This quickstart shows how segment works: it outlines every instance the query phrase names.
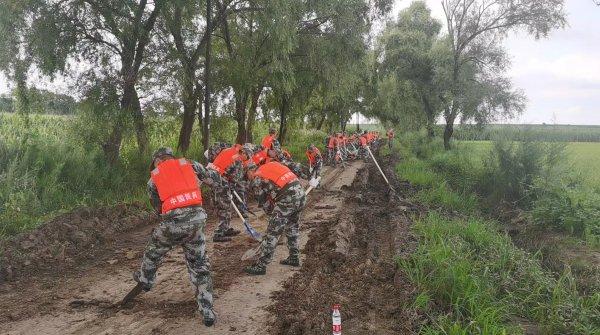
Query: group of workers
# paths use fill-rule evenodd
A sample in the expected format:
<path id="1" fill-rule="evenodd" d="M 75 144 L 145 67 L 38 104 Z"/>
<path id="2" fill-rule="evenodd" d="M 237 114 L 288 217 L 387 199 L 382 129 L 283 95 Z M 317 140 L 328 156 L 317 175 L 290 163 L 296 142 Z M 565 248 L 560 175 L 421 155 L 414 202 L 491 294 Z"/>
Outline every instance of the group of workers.
<path id="1" fill-rule="evenodd" d="M 379 131 L 368 131 L 364 130 L 362 134 L 358 132 L 352 133 L 349 136 L 345 131 L 343 132 L 331 133 L 325 140 L 325 145 L 327 149 L 326 164 L 336 166 L 350 160 L 361 159 L 368 159 L 368 148 L 374 150 L 378 149 L 381 142 L 381 136 Z M 395 134 L 393 129 L 389 129 L 386 133 L 388 146 L 391 149 Z"/>
<path id="2" fill-rule="evenodd" d="M 306 154 L 309 163 L 305 165 L 293 161 L 291 155 L 280 146 L 275 129 L 270 129 L 268 135 L 263 138 L 261 145 L 216 143 L 204 153 L 208 162 L 205 166 L 198 162 L 184 158 L 176 158 L 171 148 L 159 148 L 152 157 L 150 178 L 147 185 L 151 204 L 161 217 L 161 223 L 154 230 L 144 252 L 140 268 L 132 277 L 144 291 L 149 291 L 155 283 L 157 269 L 166 253 L 176 246 L 182 245 L 190 279 L 196 289 L 196 298 L 205 326 L 212 326 L 217 320 L 213 307 L 212 281 L 204 231 L 207 218 L 200 184 L 210 186 L 219 222 L 213 236 L 213 242 L 228 242 L 241 232 L 231 227 L 232 208 L 237 209 L 244 218 L 248 217 L 247 199 L 249 192 L 269 217 L 267 229 L 261 240 L 258 260 L 243 270 L 250 275 L 265 275 L 267 266 L 271 261 L 279 238 L 285 232 L 289 256 L 279 262 L 284 265 L 300 267 L 299 246 L 299 216 L 306 203 L 306 194 L 298 178 L 308 180 L 311 188 L 318 187 L 324 160 L 319 149 L 313 143 L 307 147 Z M 328 159 L 334 150 L 347 159 L 357 143 L 359 150 L 366 150 L 366 146 L 376 146 L 379 142 L 379 132 L 365 132 L 364 134 L 347 137 L 342 132 L 327 140 Z M 393 136 L 393 130 L 387 134 L 390 143 Z"/>

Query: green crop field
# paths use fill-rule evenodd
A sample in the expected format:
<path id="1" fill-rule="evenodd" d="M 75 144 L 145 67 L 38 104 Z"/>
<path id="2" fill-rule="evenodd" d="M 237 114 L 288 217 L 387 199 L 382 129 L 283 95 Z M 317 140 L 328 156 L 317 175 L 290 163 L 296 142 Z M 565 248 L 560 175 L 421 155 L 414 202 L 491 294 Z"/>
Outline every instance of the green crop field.
<path id="1" fill-rule="evenodd" d="M 592 142 L 569 142 L 566 148 L 568 161 L 567 164 L 571 165 L 576 173 L 580 173 L 582 177 L 594 186 L 600 187 L 600 174 L 597 172 L 600 171 L 600 143 Z M 482 158 L 486 156 L 492 148 L 493 142 L 491 141 L 461 141 L 460 144 L 469 147 L 475 153 Z"/>

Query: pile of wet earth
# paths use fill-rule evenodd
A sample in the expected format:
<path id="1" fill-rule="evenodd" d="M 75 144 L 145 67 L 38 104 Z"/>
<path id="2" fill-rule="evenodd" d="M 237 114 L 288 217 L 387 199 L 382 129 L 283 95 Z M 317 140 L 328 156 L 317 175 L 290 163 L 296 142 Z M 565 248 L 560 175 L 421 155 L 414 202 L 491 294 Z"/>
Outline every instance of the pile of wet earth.
<path id="1" fill-rule="evenodd" d="M 284 283 L 284 288 L 273 295 L 274 303 L 268 308 L 274 317 L 269 327 L 269 334 L 323 334 L 331 331 L 331 308 L 333 304 L 341 304 L 343 334 L 408 334 L 417 332 L 424 319 L 411 306 L 417 291 L 410 283 L 398 266 L 398 260 L 408 256 L 416 247 L 417 242 L 410 230 L 412 222 L 408 213 L 415 209 L 408 208 L 399 195 L 389 195 L 387 186 L 374 165 L 370 164 L 360 172 L 352 186 L 344 191 L 348 193 L 346 202 L 335 220 L 319 222 L 312 231 L 303 252 L 306 258 L 300 271 Z M 398 182 L 392 177 L 392 184 Z M 388 159 L 388 165 L 394 162 Z M 392 169 L 384 168 L 386 172 Z"/>

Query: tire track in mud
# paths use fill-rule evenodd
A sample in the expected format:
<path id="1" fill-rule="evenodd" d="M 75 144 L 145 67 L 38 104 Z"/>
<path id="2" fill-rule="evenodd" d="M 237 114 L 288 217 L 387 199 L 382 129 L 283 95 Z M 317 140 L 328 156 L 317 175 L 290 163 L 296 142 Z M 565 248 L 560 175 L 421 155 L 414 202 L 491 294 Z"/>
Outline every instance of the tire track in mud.
<path id="1" fill-rule="evenodd" d="M 287 256 L 285 245 L 278 247 L 273 262 L 269 267 L 267 276 L 249 277 L 242 272 L 245 265 L 240 259 L 245 251 L 257 244 L 247 236 L 236 237 L 233 242 L 222 244 L 208 243 L 207 247 L 212 266 L 215 285 L 215 305 L 219 318 L 215 328 L 205 328 L 196 312 L 196 307 L 181 250 L 174 249 L 167 257 L 159 270 L 157 284 L 153 290 L 138 297 L 130 309 L 117 309 L 111 305 L 120 300 L 134 284 L 130 274 L 139 266 L 140 257 L 153 225 L 147 224 L 116 236 L 94 254 L 94 258 L 82 260 L 71 268 L 65 268 L 59 273 L 42 273 L 13 282 L 5 283 L 0 286 L 0 334 L 221 334 L 231 331 L 238 331 L 247 334 L 263 334 L 270 315 L 265 309 L 271 303 L 270 294 L 281 288 L 282 282 L 298 271 L 278 264 L 278 260 Z M 343 169 L 326 169 L 322 187 L 312 192 L 306 209 L 301 220 L 302 246 L 306 243 L 309 231 L 323 223 L 334 220 L 343 206 L 347 195 L 343 190 L 351 184 L 363 163 L 356 162 Z M 259 214 L 259 218 L 251 218 L 252 223 L 260 232 L 266 229 L 265 216 Z M 209 239 L 216 224 L 213 214 L 207 225 L 206 235 Z M 233 225 L 242 226 L 238 220 Z"/>

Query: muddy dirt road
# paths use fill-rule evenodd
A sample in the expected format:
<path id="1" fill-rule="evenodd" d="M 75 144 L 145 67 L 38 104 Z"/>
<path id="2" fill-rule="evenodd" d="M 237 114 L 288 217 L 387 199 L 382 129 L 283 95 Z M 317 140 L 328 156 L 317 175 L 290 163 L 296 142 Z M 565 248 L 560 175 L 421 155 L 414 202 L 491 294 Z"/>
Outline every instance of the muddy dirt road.
<path id="1" fill-rule="evenodd" d="M 299 270 L 279 265 L 278 260 L 287 257 L 286 245 L 279 245 L 266 276 L 249 277 L 241 271 L 247 263 L 240 261 L 241 255 L 257 243 L 243 234 L 230 243 L 208 245 L 215 285 L 215 307 L 219 318 L 214 328 L 204 328 L 197 313 L 192 288 L 187 276 L 181 250 L 173 250 L 160 268 L 156 287 L 150 292 L 140 295 L 132 306 L 122 309 L 113 307 L 134 284 L 130 274 L 139 266 L 139 259 L 154 222 L 136 224 L 134 229 L 114 236 L 90 257 L 70 267 L 56 266 L 56 271 L 47 270 L 0 285 L 0 334 L 224 334 L 233 333 L 258 334 L 321 334 L 330 329 L 329 305 L 341 302 L 346 334 L 363 334 L 368 331 L 374 334 L 409 333 L 413 328 L 415 316 L 406 311 L 402 302 L 410 300 L 411 290 L 395 267 L 393 258 L 411 251 L 411 236 L 407 233 L 410 223 L 404 212 L 393 205 L 382 190 L 384 186 L 374 167 L 360 162 L 354 162 L 345 168 L 327 169 L 322 182 L 323 187 L 311 193 L 307 207 L 301 219 L 301 241 L 303 265 Z M 266 229 L 265 216 L 250 219 L 259 232 Z M 206 236 L 211 236 L 215 221 L 209 220 Z M 238 220 L 233 225 L 242 226 Z"/>

